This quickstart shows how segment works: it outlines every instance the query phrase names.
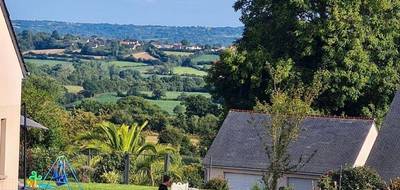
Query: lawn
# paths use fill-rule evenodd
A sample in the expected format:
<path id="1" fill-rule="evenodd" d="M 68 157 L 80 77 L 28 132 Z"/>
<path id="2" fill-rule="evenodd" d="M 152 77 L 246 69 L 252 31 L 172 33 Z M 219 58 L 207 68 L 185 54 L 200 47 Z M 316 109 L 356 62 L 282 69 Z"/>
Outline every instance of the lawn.
<path id="1" fill-rule="evenodd" d="M 192 52 L 188 52 L 174 51 L 164 51 L 164 53 L 168 55 L 179 56 L 189 56 L 193 54 Z"/>
<path id="2" fill-rule="evenodd" d="M 179 67 L 174 67 L 173 69 L 173 73 L 179 75 L 193 75 L 202 76 L 206 76 L 207 74 L 206 72 L 195 69 L 191 67 L 185 67 L 177 66 Z"/>
<path id="3" fill-rule="evenodd" d="M 82 183 L 80 184 L 83 190 L 154 190 L 158 189 L 156 187 L 144 186 L 132 185 L 114 184 L 110 184 L 92 183 Z M 78 186 L 77 183 L 70 182 L 70 185 L 71 189 L 78 190 Z M 58 190 L 68 190 L 68 186 L 64 185 L 56 188 Z M 54 182 L 50 182 L 49 184 L 54 187 L 56 187 L 55 183 Z"/>
<path id="4" fill-rule="evenodd" d="M 68 93 L 77 93 L 85 89 L 81 86 L 71 85 L 64 85 L 64 86 L 67 90 Z"/>
<path id="5" fill-rule="evenodd" d="M 183 93 L 187 95 L 202 95 L 209 98 L 212 96 L 208 93 L 198 92 L 185 92 L 171 91 L 167 91 L 166 94 L 166 96 L 162 98 L 165 99 L 172 100 L 176 100 L 178 97 L 179 96 Z M 141 91 L 142 94 L 144 94 L 148 96 L 152 96 L 152 91 Z"/>
<path id="6" fill-rule="evenodd" d="M 49 60 L 33 59 L 24 59 L 24 61 L 28 63 L 32 63 L 38 65 L 48 65 L 53 66 L 59 64 L 70 64 L 73 62 L 63 61 L 53 60 Z"/>
<path id="7" fill-rule="evenodd" d="M 214 54 L 202 54 L 204 55 L 200 55 L 193 58 L 192 61 L 193 63 L 204 62 L 213 62 L 219 60 L 219 56 Z"/>

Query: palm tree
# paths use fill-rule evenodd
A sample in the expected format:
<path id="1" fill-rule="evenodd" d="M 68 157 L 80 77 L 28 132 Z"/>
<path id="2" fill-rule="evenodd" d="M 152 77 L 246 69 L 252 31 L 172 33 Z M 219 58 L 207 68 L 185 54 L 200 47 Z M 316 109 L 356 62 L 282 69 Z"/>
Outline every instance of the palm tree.
<path id="1" fill-rule="evenodd" d="M 164 171 L 163 171 L 165 155 L 169 155 L 171 160 L 170 166 L 169 170 L 175 179 L 182 179 L 182 171 L 180 170 L 181 166 L 181 158 L 178 151 L 172 147 L 166 145 L 158 144 L 154 147 L 156 147 L 157 153 L 151 156 L 146 155 L 144 156 L 140 156 L 137 160 L 135 164 L 135 168 L 138 175 L 138 177 L 144 177 L 144 181 L 140 181 L 139 183 L 144 184 L 149 184 L 149 183 L 153 186 L 155 185 L 156 179 L 161 179 Z"/>
<path id="2" fill-rule="evenodd" d="M 86 141 L 82 148 L 85 149 L 93 149 L 98 151 L 102 153 L 111 153 L 115 152 L 133 155 L 135 159 L 145 151 L 149 151 L 155 153 L 156 149 L 154 145 L 145 142 L 145 138 L 142 134 L 143 128 L 149 123 L 146 121 L 140 126 L 136 123 L 131 126 L 126 125 L 118 126 L 108 122 L 104 122 L 100 124 L 98 130 L 86 134 L 80 139 Z"/>

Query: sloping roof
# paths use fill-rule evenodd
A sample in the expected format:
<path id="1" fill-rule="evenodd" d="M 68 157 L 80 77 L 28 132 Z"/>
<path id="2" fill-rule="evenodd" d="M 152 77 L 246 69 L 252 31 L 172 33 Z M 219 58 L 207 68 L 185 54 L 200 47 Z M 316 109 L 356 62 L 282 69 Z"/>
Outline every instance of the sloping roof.
<path id="1" fill-rule="evenodd" d="M 329 170 L 340 168 L 342 166 L 353 165 L 370 130 L 374 125 L 374 120 L 370 119 L 353 119 L 320 117 L 308 117 L 302 122 L 299 138 L 290 146 L 289 151 L 292 159 L 297 161 L 303 155 L 306 159 L 316 151 L 315 155 L 312 158 L 306 165 L 297 171 L 301 173 L 318 174 L 322 174 Z M 230 111 L 225 120 L 218 134 L 204 159 L 205 166 L 208 167 L 211 161 L 212 166 L 251 169 L 266 171 L 268 164 L 268 159 L 265 153 L 265 142 L 269 142 L 265 130 L 260 124 L 267 122 L 270 118 L 268 115 L 257 113 Z"/>
<path id="2" fill-rule="evenodd" d="M 15 51 L 18 58 L 22 73 L 24 77 L 27 76 L 28 73 L 22 56 L 15 34 L 15 32 L 13 28 L 7 8 L 5 3 L 4 0 L 0 0 L 0 6 L 8 29 Z"/>
<path id="3" fill-rule="evenodd" d="M 377 170 L 380 175 L 386 180 L 392 179 L 400 176 L 400 119 L 400 92 L 397 92 L 391 104 L 390 109 L 385 118 L 380 131 L 379 132 L 377 139 L 374 145 L 371 153 L 366 164 Z"/>
<path id="4" fill-rule="evenodd" d="M 26 125 L 28 129 L 32 128 L 41 129 L 47 130 L 49 129 L 45 127 L 39 123 L 38 123 L 35 121 L 27 117 L 26 118 Z M 23 127 L 24 125 L 24 119 L 25 117 L 21 115 L 20 118 L 20 126 Z"/>

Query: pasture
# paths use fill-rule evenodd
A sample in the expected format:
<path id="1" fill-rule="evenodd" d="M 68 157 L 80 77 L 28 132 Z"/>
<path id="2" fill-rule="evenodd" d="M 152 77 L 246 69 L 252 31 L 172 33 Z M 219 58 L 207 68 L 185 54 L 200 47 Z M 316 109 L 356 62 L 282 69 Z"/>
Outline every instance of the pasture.
<path id="1" fill-rule="evenodd" d="M 73 85 L 64 85 L 64 86 L 67 90 L 68 93 L 77 93 L 85 89 L 81 86 Z"/>
<path id="2" fill-rule="evenodd" d="M 173 69 L 173 73 L 179 75 L 189 75 L 206 76 L 207 74 L 207 73 L 203 71 L 201 71 L 191 67 L 185 67 L 177 66 L 179 67 L 174 67 Z"/>
<path id="3" fill-rule="evenodd" d="M 164 51 L 165 54 L 169 56 L 172 55 L 172 56 L 176 56 L 180 57 L 189 56 L 193 54 L 192 52 L 188 52 L 174 51 Z"/>
<path id="4" fill-rule="evenodd" d="M 200 55 L 193 58 L 190 60 L 194 63 L 205 62 L 214 62 L 219 60 L 219 55 L 211 54 L 202 54 L 204 55 Z"/>

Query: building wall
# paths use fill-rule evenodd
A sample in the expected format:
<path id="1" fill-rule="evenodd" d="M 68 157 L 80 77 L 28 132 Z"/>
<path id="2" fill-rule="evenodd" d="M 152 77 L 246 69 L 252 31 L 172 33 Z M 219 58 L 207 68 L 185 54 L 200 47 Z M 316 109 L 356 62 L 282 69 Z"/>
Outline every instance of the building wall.
<path id="1" fill-rule="evenodd" d="M 0 190 L 17 189 L 18 181 L 19 146 L 20 122 L 21 85 L 22 79 L 23 77 L 18 58 L 14 48 L 6 22 L 6 21 L 3 15 L 2 9 L 0 9 L 1 13 L 0 14 L 0 119 L 6 119 L 5 152 L 5 160 L 0 160 L 0 162 L 5 162 L 5 174 L 0 181 Z"/>
<path id="2" fill-rule="evenodd" d="M 241 169 L 227 168 L 223 168 L 214 167 L 210 168 L 206 168 L 206 179 L 207 181 L 211 179 L 218 178 L 225 178 L 225 173 L 250 174 L 248 175 L 263 175 L 263 172 L 258 170 Z M 288 186 L 288 178 L 295 178 L 308 179 L 317 181 L 320 177 L 319 175 L 296 174 L 285 174 L 278 182 L 278 187 L 284 187 Z M 316 183 L 315 186 L 316 188 Z"/>

